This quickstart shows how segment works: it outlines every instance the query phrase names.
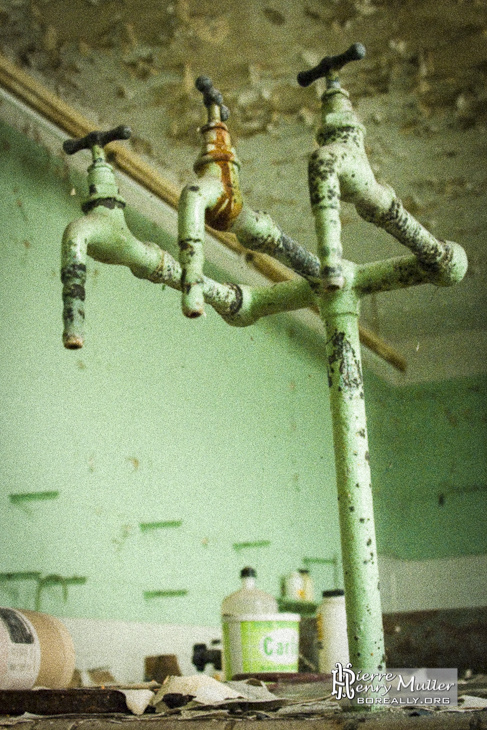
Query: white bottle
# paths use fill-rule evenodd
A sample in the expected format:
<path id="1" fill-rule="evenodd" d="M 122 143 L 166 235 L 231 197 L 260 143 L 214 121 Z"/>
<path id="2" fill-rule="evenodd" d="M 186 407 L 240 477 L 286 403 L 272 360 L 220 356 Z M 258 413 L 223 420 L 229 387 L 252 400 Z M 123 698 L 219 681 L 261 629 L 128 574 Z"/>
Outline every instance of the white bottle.
<path id="1" fill-rule="evenodd" d="M 317 611 L 317 630 L 319 654 L 319 673 L 329 674 L 338 662 L 345 666 L 349 661 L 346 613 L 344 591 L 340 589 L 323 591 L 323 600 Z"/>
<path id="2" fill-rule="evenodd" d="M 225 598 L 222 603 L 221 610 L 222 615 L 263 614 L 274 614 L 278 613 L 278 604 L 276 599 L 271 595 L 261 590 L 256 587 L 256 571 L 252 568 L 247 566 L 242 569 L 240 575 L 242 583 L 242 587 Z"/>

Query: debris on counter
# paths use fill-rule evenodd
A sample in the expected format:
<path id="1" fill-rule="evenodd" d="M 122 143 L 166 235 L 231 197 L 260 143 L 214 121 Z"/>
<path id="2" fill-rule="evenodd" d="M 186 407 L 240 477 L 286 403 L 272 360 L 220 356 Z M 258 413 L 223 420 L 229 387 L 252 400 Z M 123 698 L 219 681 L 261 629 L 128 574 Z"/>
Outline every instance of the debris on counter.
<path id="1" fill-rule="evenodd" d="M 199 710 L 239 708 L 246 710 L 253 709 L 274 710 L 289 702 L 284 698 L 278 698 L 268 690 L 264 683 L 258 680 L 231 681 L 223 683 L 207 675 L 194 675 L 182 677 L 168 677 L 157 693 L 152 702 L 156 709 L 156 713 L 177 712 L 182 708 L 186 710 Z"/>

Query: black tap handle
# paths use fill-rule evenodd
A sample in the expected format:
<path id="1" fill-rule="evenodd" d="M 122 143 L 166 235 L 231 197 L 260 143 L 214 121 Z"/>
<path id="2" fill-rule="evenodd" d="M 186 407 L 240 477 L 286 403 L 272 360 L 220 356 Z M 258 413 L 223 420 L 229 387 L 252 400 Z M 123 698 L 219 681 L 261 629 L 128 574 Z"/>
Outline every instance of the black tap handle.
<path id="1" fill-rule="evenodd" d="M 101 131 L 93 131 L 84 137 L 79 139 L 72 139 L 66 140 L 63 144 L 63 149 L 67 154 L 72 155 L 83 149 L 90 149 L 95 146 L 103 147 L 112 141 L 129 139 L 131 135 L 131 129 L 127 126 L 121 125 L 113 129 L 105 132 Z"/>
<path id="2" fill-rule="evenodd" d="M 352 61 L 364 58 L 366 51 L 365 47 L 360 43 L 353 43 L 344 53 L 334 56 L 328 56 L 323 58 L 318 65 L 311 69 L 299 73 L 297 79 L 300 86 L 304 87 L 308 86 L 319 78 L 326 77 L 330 72 L 340 70 L 343 66 Z"/>
<path id="3" fill-rule="evenodd" d="M 210 78 L 206 76 L 199 76 L 194 83 L 197 90 L 203 93 L 203 103 L 207 108 L 213 105 L 218 105 L 220 108 L 221 120 L 226 121 L 229 117 L 229 109 L 223 103 L 223 99 L 222 95 L 218 90 L 214 88 L 213 84 Z"/>

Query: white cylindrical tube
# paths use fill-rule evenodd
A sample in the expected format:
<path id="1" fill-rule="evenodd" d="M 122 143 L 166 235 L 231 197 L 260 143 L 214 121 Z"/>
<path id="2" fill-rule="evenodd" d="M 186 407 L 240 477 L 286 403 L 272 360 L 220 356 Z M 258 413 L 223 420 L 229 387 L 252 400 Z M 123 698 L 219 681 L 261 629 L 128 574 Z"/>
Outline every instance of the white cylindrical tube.
<path id="1" fill-rule="evenodd" d="M 34 685 L 50 688 L 64 688 L 69 685 L 75 668 L 75 653 L 71 637 L 63 622 L 51 615 L 22 609 L 0 608 L 0 689 L 31 689 Z"/>

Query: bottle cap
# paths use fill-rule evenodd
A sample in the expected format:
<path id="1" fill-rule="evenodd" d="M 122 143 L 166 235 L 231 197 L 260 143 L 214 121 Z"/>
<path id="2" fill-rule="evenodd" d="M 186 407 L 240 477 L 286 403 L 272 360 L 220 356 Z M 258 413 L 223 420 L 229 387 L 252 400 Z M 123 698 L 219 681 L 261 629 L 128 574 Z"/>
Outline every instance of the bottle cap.
<path id="1" fill-rule="evenodd" d="M 256 577 L 256 571 L 252 567 L 246 566 L 241 570 L 240 575 L 241 578 L 248 577 Z"/>
<path id="2" fill-rule="evenodd" d="M 327 590 L 322 592 L 322 596 L 325 598 L 327 597 L 344 596 L 344 590 L 342 589 L 333 589 L 331 590 Z"/>

